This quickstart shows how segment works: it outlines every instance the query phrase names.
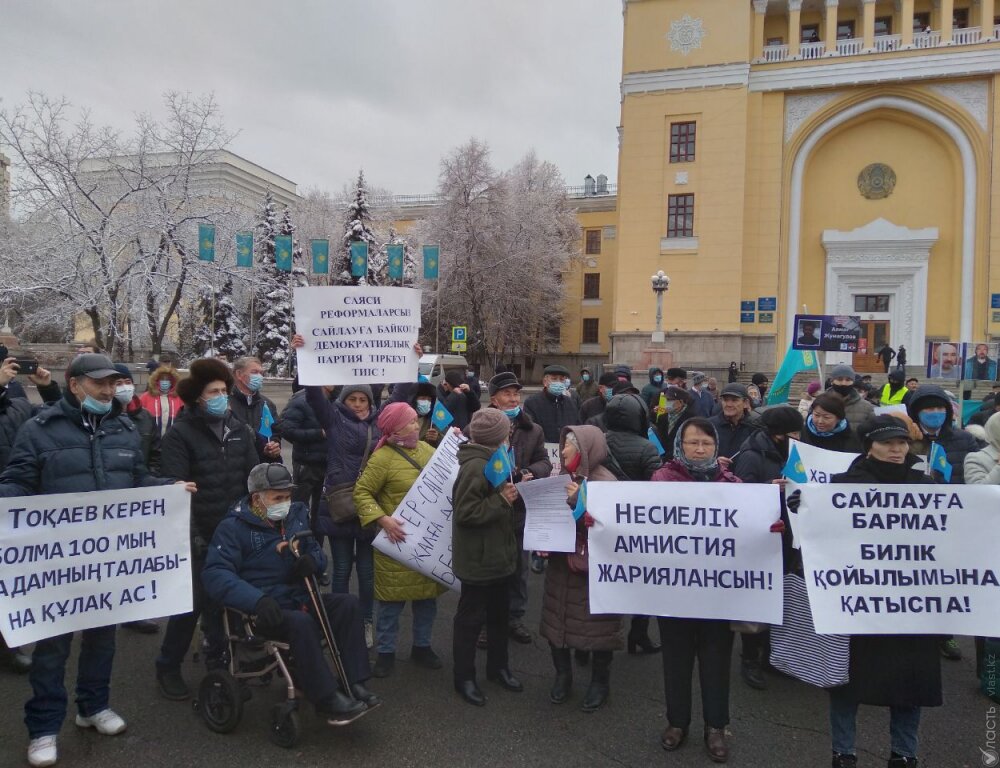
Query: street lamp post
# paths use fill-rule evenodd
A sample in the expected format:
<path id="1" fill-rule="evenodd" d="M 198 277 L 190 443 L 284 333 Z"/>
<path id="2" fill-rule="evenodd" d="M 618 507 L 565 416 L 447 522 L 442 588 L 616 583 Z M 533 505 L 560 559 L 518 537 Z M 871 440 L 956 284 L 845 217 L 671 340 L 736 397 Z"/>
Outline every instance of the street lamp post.
<path id="1" fill-rule="evenodd" d="M 661 270 L 651 277 L 651 285 L 656 297 L 657 306 L 656 311 L 656 329 L 652 336 L 653 343 L 661 343 L 665 341 L 665 336 L 662 326 L 662 317 L 663 295 L 668 290 L 670 282 L 670 278 Z"/>

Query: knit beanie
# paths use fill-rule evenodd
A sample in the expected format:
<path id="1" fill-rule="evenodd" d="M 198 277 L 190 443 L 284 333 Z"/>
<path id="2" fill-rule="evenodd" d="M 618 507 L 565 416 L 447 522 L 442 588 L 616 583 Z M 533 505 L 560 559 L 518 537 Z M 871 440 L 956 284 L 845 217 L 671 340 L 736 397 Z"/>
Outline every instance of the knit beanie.
<path id="1" fill-rule="evenodd" d="M 761 420 L 770 435 L 774 436 L 787 434 L 800 431 L 805 423 L 801 414 L 796 408 L 788 406 L 778 406 L 765 410 L 761 415 Z"/>
<path id="2" fill-rule="evenodd" d="M 849 379 L 854 380 L 856 375 L 854 370 L 850 365 L 842 364 L 833 367 L 830 372 L 830 377 L 832 380 L 841 379 Z"/>
<path id="3" fill-rule="evenodd" d="M 370 386 L 366 384 L 351 384 L 343 386 L 337 400 L 345 403 L 348 396 L 354 393 L 361 393 L 367 397 L 370 406 L 374 407 L 374 398 L 372 390 Z"/>
<path id="4" fill-rule="evenodd" d="M 469 425 L 470 437 L 474 443 L 490 448 L 497 448 L 509 437 L 511 426 L 511 420 L 501 410 L 492 408 L 478 410 L 473 416 Z"/>

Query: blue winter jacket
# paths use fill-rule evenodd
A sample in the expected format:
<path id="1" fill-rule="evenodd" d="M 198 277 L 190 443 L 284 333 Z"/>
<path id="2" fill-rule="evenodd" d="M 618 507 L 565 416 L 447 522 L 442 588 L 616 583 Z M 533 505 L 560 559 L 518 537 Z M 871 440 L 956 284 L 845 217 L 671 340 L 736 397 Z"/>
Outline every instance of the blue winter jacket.
<path id="1" fill-rule="evenodd" d="M 310 603 L 303 580 L 293 574 L 294 557 L 287 546 L 279 554 L 278 545 L 283 541 L 289 541 L 296 533 L 309 530 L 309 509 L 303 502 L 292 502 L 288 517 L 280 523 L 263 520 L 252 513 L 248 495 L 234 505 L 227 516 L 217 527 L 210 544 L 201 576 L 206 592 L 212 601 L 246 613 L 253 613 L 258 602 L 264 596 L 271 596 L 284 608 L 297 610 Z M 326 566 L 326 558 L 314 538 L 301 541 L 301 552 L 312 556 L 322 572 Z"/>
<path id="2" fill-rule="evenodd" d="M 136 427 L 115 400 L 111 413 L 103 417 L 93 433 L 85 423 L 83 415 L 75 402 L 65 397 L 47 407 L 23 424 L 17 434 L 7 465 L 0 476 L 0 497 L 9 497 L 122 489 L 170 484 L 174 480 L 155 477 L 150 474 L 145 464 L 139 435 Z"/>

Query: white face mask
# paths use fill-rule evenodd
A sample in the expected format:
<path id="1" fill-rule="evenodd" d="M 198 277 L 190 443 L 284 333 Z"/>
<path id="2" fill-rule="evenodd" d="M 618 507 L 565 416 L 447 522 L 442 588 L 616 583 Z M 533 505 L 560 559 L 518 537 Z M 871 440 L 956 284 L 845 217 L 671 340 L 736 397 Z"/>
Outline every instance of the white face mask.
<path id="1" fill-rule="evenodd" d="M 115 398 L 123 405 L 130 403 L 134 396 L 135 388 L 133 385 L 121 385 L 115 388 Z"/>
<path id="2" fill-rule="evenodd" d="M 287 516 L 290 510 L 291 500 L 287 501 L 281 502 L 266 507 L 266 515 L 268 520 L 275 521 L 283 521 Z"/>

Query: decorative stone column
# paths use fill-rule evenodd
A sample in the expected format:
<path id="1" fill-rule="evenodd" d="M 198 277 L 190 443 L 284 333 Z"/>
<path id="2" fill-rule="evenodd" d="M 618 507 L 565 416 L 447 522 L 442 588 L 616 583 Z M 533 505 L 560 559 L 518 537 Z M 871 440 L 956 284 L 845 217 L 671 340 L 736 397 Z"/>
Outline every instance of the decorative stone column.
<path id="1" fill-rule="evenodd" d="M 901 44 L 901 48 L 912 48 L 913 42 L 914 6 L 914 0 L 901 0 L 900 6 Z"/>
<path id="2" fill-rule="evenodd" d="M 824 22 L 825 40 L 825 51 L 826 55 L 835 55 L 837 51 L 838 4 L 840 0 L 826 0 L 825 5 L 825 18 Z"/>
<path id="3" fill-rule="evenodd" d="M 788 0 L 788 21 L 789 25 L 788 32 L 789 37 L 788 50 L 789 58 L 796 59 L 800 57 L 801 31 L 801 12 L 802 0 Z"/>
<path id="4" fill-rule="evenodd" d="M 939 16 L 940 20 L 941 44 L 946 45 L 952 44 L 953 40 L 953 30 L 954 0 L 941 0 L 941 6 Z"/>
<path id="5" fill-rule="evenodd" d="M 875 0 L 861 0 L 862 18 L 862 36 L 863 40 L 862 49 L 866 53 L 874 50 Z"/>
<path id="6" fill-rule="evenodd" d="M 980 17 L 981 20 L 980 25 L 983 39 L 991 39 L 995 37 L 994 30 L 995 0 L 981 0 Z"/>
<path id="7" fill-rule="evenodd" d="M 765 22 L 768 0 L 753 0 L 754 15 L 753 32 L 754 36 L 752 49 L 753 53 L 753 60 L 758 61 L 763 59 L 763 50 L 765 43 Z"/>

